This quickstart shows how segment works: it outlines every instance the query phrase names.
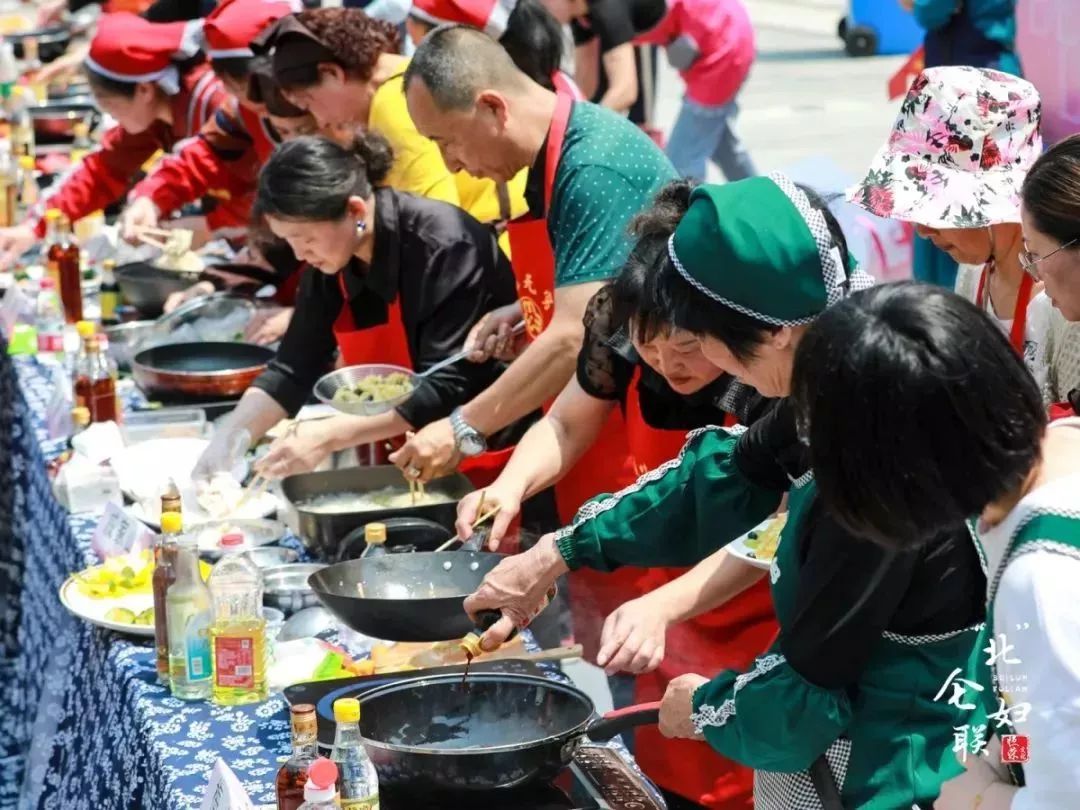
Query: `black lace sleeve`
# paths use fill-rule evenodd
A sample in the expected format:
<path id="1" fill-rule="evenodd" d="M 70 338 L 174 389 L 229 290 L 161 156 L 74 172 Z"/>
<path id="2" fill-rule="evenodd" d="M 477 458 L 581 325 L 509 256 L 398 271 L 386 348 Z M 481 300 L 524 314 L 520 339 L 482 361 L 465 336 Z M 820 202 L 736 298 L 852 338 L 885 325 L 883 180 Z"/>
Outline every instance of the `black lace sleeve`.
<path id="1" fill-rule="evenodd" d="M 614 349 L 613 342 L 618 340 L 618 329 L 612 324 L 613 304 L 610 286 L 605 286 L 596 293 L 588 303 L 583 320 L 585 331 L 582 347 L 579 353 L 576 373 L 579 384 L 586 393 L 598 399 L 610 401 L 615 400 L 624 401 L 633 372 L 633 364 Z"/>

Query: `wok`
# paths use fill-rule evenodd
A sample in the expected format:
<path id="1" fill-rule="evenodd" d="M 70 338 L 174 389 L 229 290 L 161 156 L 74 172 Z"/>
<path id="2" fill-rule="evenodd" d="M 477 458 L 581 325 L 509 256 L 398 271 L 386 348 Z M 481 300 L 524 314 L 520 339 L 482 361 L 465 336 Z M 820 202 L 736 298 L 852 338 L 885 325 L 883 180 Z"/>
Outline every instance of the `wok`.
<path id="1" fill-rule="evenodd" d="M 184 291 L 198 280 L 198 274 L 164 270 L 148 262 L 133 262 L 116 267 L 115 278 L 124 299 L 138 310 L 145 316 L 156 317 L 162 314 L 165 301 L 172 293 Z"/>
<path id="2" fill-rule="evenodd" d="M 308 581 L 316 596 L 339 621 L 359 633 L 381 639 L 395 641 L 442 641 L 460 639 L 475 629 L 473 622 L 463 609 L 464 598 L 476 590 L 486 574 L 504 558 L 501 554 L 472 551 L 422 552 L 410 554 L 390 554 L 337 563 L 312 574 Z"/>
<path id="3" fill-rule="evenodd" d="M 354 530 L 370 522 L 381 522 L 394 516 L 426 518 L 453 531 L 456 518 L 457 502 L 474 488 L 465 476 L 457 473 L 427 483 L 427 492 L 444 494 L 453 500 L 445 503 L 420 505 L 401 508 L 359 510 L 352 512 L 328 514 L 305 508 L 305 503 L 318 496 L 334 493 L 364 494 L 392 486 L 407 489 L 401 470 L 391 464 L 302 474 L 285 478 L 282 482 L 282 492 L 291 509 L 290 522 L 308 550 L 325 560 L 340 560 L 342 539 Z"/>
<path id="4" fill-rule="evenodd" d="M 137 385 L 149 396 L 169 399 L 192 398 L 204 400 L 234 398 L 242 394 L 263 371 L 274 355 L 274 351 L 268 348 L 247 343 L 200 342 L 163 345 L 139 351 L 132 360 L 132 372 Z"/>
<path id="5" fill-rule="evenodd" d="M 77 123 L 84 121 L 92 126 L 99 113 L 93 99 L 89 97 L 71 97 L 61 100 L 51 100 L 42 105 L 29 107 L 29 113 L 33 124 L 36 140 L 45 143 L 55 143 L 75 140 L 74 128 Z"/>
<path id="6" fill-rule="evenodd" d="M 29 38 L 36 38 L 38 43 L 38 53 L 41 63 L 51 62 L 66 52 L 71 40 L 71 33 L 65 26 L 51 26 L 43 29 L 30 30 L 14 33 L 4 34 L 4 39 L 13 43 L 14 53 L 17 59 L 24 59 L 23 42 Z"/>
<path id="7" fill-rule="evenodd" d="M 479 672 L 469 675 L 465 684 L 457 673 L 398 681 L 361 694 L 360 732 L 366 750 L 378 771 L 380 785 L 413 791 L 469 791 L 516 787 L 535 781 L 550 781 L 568 762 L 585 739 L 601 742 L 639 725 L 655 724 L 659 717 L 659 703 L 635 705 L 596 719 L 593 703 L 585 693 L 573 687 L 540 676 Z"/>

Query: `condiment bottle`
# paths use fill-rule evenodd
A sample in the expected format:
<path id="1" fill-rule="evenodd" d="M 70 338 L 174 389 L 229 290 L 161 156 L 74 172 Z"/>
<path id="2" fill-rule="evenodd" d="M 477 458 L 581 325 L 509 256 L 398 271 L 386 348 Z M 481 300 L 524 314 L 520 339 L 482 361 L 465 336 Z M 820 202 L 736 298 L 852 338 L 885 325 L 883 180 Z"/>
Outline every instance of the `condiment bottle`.
<path id="1" fill-rule="evenodd" d="M 304 802 L 304 789 L 308 779 L 309 770 L 317 755 L 317 723 L 315 706 L 310 704 L 298 704 L 290 707 L 292 738 L 292 757 L 280 767 L 276 779 L 276 788 L 277 810 L 297 810 Z M 336 784 L 336 774 L 330 785 Z"/>
<path id="2" fill-rule="evenodd" d="M 174 697 L 185 700 L 204 700 L 210 697 L 211 685 L 210 625 L 212 616 L 210 592 L 201 577 L 196 539 L 188 535 L 178 538 L 175 566 L 175 580 L 167 590 L 166 603 L 169 650 L 169 671 L 171 692 Z"/>
<path id="3" fill-rule="evenodd" d="M 58 290 L 60 286 L 60 266 L 64 250 L 60 233 L 60 224 L 63 214 L 59 209 L 51 208 L 45 211 L 44 217 L 46 225 L 45 252 L 47 276 L 55 281 Z"/>
<path id="4" fill-rule="evenodd" d="M 379 810 L 378 775 L 362 744 L 359 730 L 360 702 L 353 698 L 341 698 L 334 702 L 333 709 L 336 726 L 331 758 L 339 767 L 338 789 L 342 810 Z"/>
<path id="5" fill-rule="evenodd" d="M 334 762 L 328 759 L 319 757 L 315 760 L 308 771 L 307 782 L 304 787 L 304 803 L 300 806 L 300 810 L 338 810 L 339 806 L 336 784 L 338 777 L 338 769 Z"/>
<path id="6" fill-rule="evenodd" d="M 64 319 L 56 283 L 52 278 L 42 278 L 36 304 L 37 349 L 39 353 L 55 353 L 62 352 L 64 348 Z"/>
<path id="7" fill-rule="evenodd" d="M 32 95 L 32 101 L 38 104 L 45 104 L 48 100 L 48 83 L 41 81 L 38 77 L 42 68 L 42 64 L 39 54 L 39 44 L 36 37 L 25 37 L 22 42 L 24 55 L 23 64 L 23 71 L 28 77 L 28 86 Z"/>
<path id="8" fill-rule="evenodd" d="M 106 359 L 102 351 L 99 336 L 91 335 L 86 341 L 86 349 L 87 353 L 84 370 L 80 372 L 79 381 L 76 386 L 76 396 L 80 395 L 80 385 L 85 378 L 88 382 L 88 389 L 84 389 L 88 400 L 85 404 L 89 407 L 94 422 L 117 422 L 117 409 L 116 384 Z"/>
<path id="9" fill-rule="evenodd" d="M 104 324 L 112 325 L 118 323 L 117 309 L 121 304 L 120 291 L 115 276 L 115 270 L 116 264 L 115 260 L 107 259 L 102 264 L 102 279 L 99 297 L 101 319 Z"/>
<path id="10" fill-rule="evenodd" d="M 213 663 L 212 701 L 220 705 L 238 705 L 266 700 L 268 693 L 266 667 L 266 621 L 262 612 L 263 590 L 262 574 L 245 552 L 243 536 L 239 534 L 226 534 L 219 543 L 224 555 L 214 566 L 209 583 L 213 605 L 213 622 L 211 630 Z"/>
<path id="11" fill-rule="evenodd" d="M 175 481 L 170 478 L 165 489 L 160 496 L 160 512 L 163 514 L 167 512 L 174 512 L 178 514 L 182 514 L 182 501 L 180 491 Z"/>
<path id="12" fill-rule="evenodd" d="M 166 601 L 168 590 L 175 580 L 176 576 L 175 566 L 178 547 L 178 537 L 182 530 L 182 519 L 180 514 L 175 512 L 164 512 L 161 516 L 161 533 L 156 540 L 154 548 L 154 560 L 155 566 L 152 578 L 152 585 L 154 609 L 156 666 L 158 681 L 166 685 L 170 684 L 169 661 L 169 632 Z"/>
<path id="13" fill-rule="evenodd" d="M 0 227 L 10 227 L 17 224 L 18 216 L 19 182 L 18 163 L 12 155 L 10 144 L 5 141 L 0 144 Z"/>
<path id="14" fill-rule="evenodd" d="M 39 197 L 39 188 L 37 183 L 35 161 L 33 157 L 27 155 L 19 156 L 20 181 L 19 204 L 24 215 L 37 204 Z"/>
<path id="15" fill-rule="evenodd" d="M 33 157 L 36 151 L 33 121 L 29 107 L 31 101 L 28 97 L 28 93 L 25 87 L 15 86 L 12 92 L 12 123 L 11 136 L 12 150 L 16 157 L 26 155 Z"/>
<path id="16" fill-rule="evenodd" d="M 360 558 L 368 558 L 386 555 L 387 551 L 385 546 L 387 539 L 387 528 L 385 524 L 381 523 L 370 523 L 365 525 L 364 532 L 364 536 L 366 547 L 362 553 Z"/>
<path id="17" fill-rule="evenodd" d="M 70 152 L 70 161 L 73 166 L 81 162 L 92 149 L 93 145 L 89 137 L 90 127 L 86 121 L 80 121 L 73 125 L 73 129 L 74 140 Z"/>
<path id="18" fill-rule="evenodd" d="M 82 288 L 81 255 L 79 249 L 70 232 L 70 223 L 65 217 L 61 216 L 58 227 L 60 250 L 57 251 L 57 258 L 61 296 L 67 323 L 75 323 L 83 319 Z M 50 261 L 52 254 L 52 248 L 50 248 Z"/>

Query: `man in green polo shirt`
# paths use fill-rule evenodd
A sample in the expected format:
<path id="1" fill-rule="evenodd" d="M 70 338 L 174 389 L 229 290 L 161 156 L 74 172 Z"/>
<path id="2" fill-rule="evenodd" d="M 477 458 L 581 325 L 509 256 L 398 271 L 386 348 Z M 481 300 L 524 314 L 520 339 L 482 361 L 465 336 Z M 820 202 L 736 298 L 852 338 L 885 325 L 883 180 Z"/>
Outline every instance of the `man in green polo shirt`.
<path id="1" fill-rule="evenodd" d="M 642 132 L 623 117 L 584 101 L 569 102 L 573 87 L 563 76 L 553 77 L 564 93 L 552 92 L 529 79 L 496 41 L 473 28 L 449 26 L 436 29 L 423 40 L 405 73 L 405 90 L 410 114 L 419 131 L 439 145 L 449 168 L 506 183 L 523 169 L 529 169 L 526 197 L 532 218 L 547 235 L 542 246 L 519 226 L 511 229 L 512 259 L 521 297 L 518 305 L 491 314 L 477 330 L 477 345 L 504 344 L 512 326 L 524 317 L 531 342 L 495 383 L 447 419 L 425 427 L 391 458 L 411 477 L 426 479 L 444 470 L 457 459 L 477 454 L 487 437 L 554 399 L 571 378 L 583 338 L 583 314 L 592 294 L 620 271 L 631 245 L 626 229 L 632 215 L 647 207 L 660 187 L 677 175 L 662 151 Z M 561 513 L 578 507 L 559 494 Z M 592 493 L 581 494 L 581 501 L 605 486 L 598 479 Z"/>

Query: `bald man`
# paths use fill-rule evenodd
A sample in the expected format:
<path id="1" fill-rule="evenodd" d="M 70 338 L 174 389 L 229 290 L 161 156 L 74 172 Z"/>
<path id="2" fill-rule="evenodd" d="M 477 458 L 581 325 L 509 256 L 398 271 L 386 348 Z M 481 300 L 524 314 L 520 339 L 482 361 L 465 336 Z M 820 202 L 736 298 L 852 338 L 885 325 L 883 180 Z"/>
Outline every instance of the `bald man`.
<path id="1" fill-rule="evenodd" d="M 588 300 L 621 269 L 631 246 L 626 230 L 630 217 L 650 204 L 657 189 L 677 175 L 662 151 L 636 127 L 618 115 L 564 93 L 551 92 L 522 74 L 499 44 L 484 33 L 466 26 L 446 26 L 433 30 L 420 45 L 404 76 L 408 110 L 419 131 L 439 144 L 449 169 L 506 182 L 522 169 L 529 168 L 526 196 L 531 216 L 511 224 L 510 237 L 520 303 L 512 309 L 493 313 L 478 331 L 478 339 L 505 338 L 510 326 L 524 318 L 530 343 L 494 384 L 443 422 L 431 424 L 414 437 L 392 458 L 408 475 L 425 478 L 443 470 L 458 455 L 470 456 L 487 436 L 554 399 L 572 377 L 583 338 L 582 320 Z M 629 451 L 614 440 L 606 449 L 607 460 L 589 460 L 590 480 L 583 491 L 572 492 L 565 483 L 557 492 L 560 515 L 571 516 L 581 502 L 616 482 L 601 467 L 620 468 Z"/>

